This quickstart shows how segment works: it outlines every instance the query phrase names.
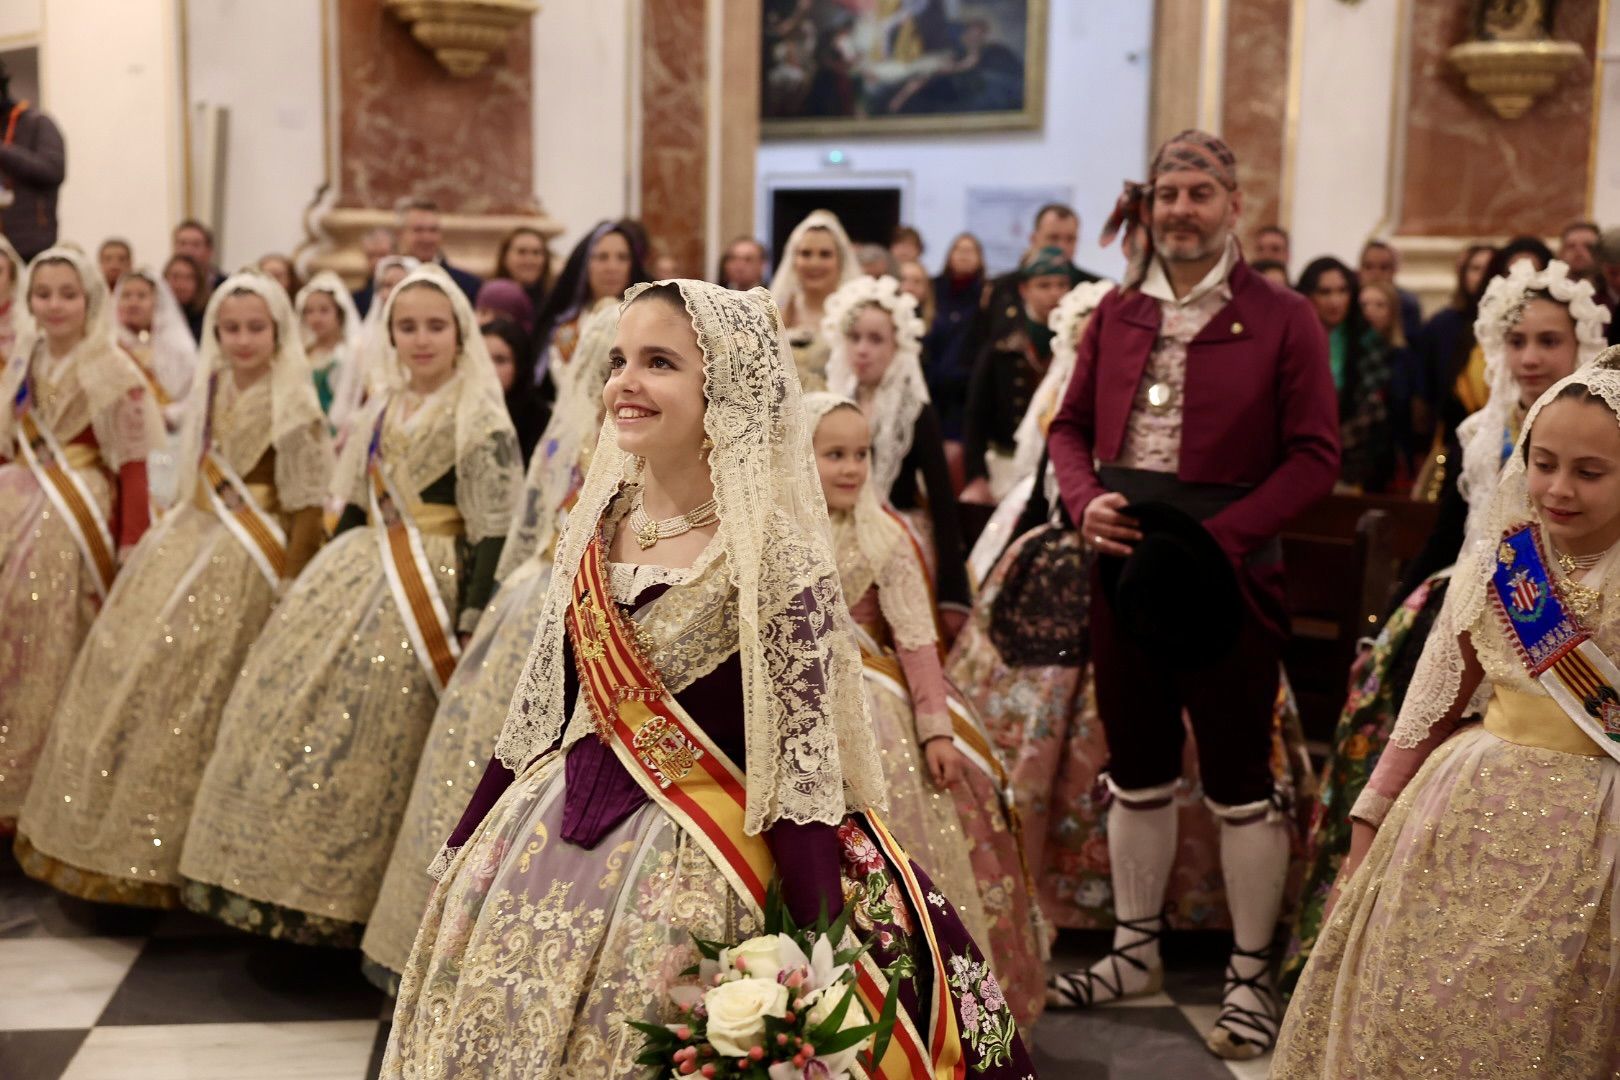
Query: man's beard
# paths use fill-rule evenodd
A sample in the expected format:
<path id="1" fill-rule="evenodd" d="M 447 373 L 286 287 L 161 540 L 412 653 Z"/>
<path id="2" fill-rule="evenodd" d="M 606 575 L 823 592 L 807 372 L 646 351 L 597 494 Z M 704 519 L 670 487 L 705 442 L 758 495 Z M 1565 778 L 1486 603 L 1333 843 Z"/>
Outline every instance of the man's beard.
<path id="1" fill-rule="evenodd" d="M 1199 231 L 1200 241 L 1194 250 L 1177 250 L 1176 246 L 1154 234 L 1153 241 L 1154 252 L 1162 259 L 1168 262 L 1196 262 L 1212 257 L 1225 248 L 1228 230 L 1221 229 L 1207 236 L 1193 226 L 1187 226 L 1194 231 Z"/>

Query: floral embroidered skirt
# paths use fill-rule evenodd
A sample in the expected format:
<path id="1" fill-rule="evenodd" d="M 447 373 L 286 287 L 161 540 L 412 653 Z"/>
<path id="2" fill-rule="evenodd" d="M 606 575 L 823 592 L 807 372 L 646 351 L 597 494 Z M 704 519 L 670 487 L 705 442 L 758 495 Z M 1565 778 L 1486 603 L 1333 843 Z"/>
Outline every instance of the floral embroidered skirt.
<path id="1" fill-rule="evenodd" d="M 95 618 L 100 604 L 89 569 L 63 520 L 26 466 L 0 463 L 0 832 L 9 832 L 21 810 L 74 659 Z M 104 473 L 95 469 L 78 472 L 105 515 L 111 506 L 111 487 Z"/>
<path id="2" fill-rule="evenodd" d="M 642 1039 L 626 1021 L 667 1022 L 674 1016 L 667 992 L 699 958 L 692 939 L 741 940 L 761 930 L 701 846 L 654 803 L 643 804 L 589 850 L 561 840 L 566 780 L 562 754 L 537 759 L 514 781 L 457 854 L 431 900 L 402 978 L 382 1078 L 521 1076 L 533 1080 L 557 1077 L 640 1078 L 647 1072 L 634 1064 Z M 1034 1072 L 999 986 L 947 901 L 914 866 L 929 903 L 962 1036 L 962 1054 L 969 1074 L 997 1080 L 1022 1080 Z M 858 906 L 851 925 L 876 942 L 875 956 L 890 947 L 916 947 L 915 915 L 901 900 L 871 844 L 845 824 L 844 883 L 845 902 Z M 917 997 L 908 982 L 901 987 L 901 1006 L 915 1017 Z"/>
<path id="3" fill-rule="evenodd" d="M 1588 757 L 1510 743 L 1473 724 L 1456 734 L 1431 755 L 1381 826 L 1364 864 L 1347 884 L 1300 977 L 1272 1061 L 1275 1080 L 1400 1080 L 1407 1077 L 1544 1077 L 1565 1080 L 1613 1075 L 1620 1066 L 1620 1014 L 1613 1001 L 1620 976 L 1620 916 L 1613 904 L 1620 839 L 1620 768 L 1607 756 Z"/>
<path id="4" fill-rule="evenodd" d="M 213 514 L 186 505 L 149 530 L 120 573 L 104 609 L 78 654 L 19 823 L 18 858 L 25 872 L 65 892 L 94 901 L 157 907 L 178 906 L 179 860 L 191 816 L 193 799 L 214 746 L 219 721 L 245 656 L 269 615 L 275 594 L 246 551 Z"/>
<path id="5" fill-rule="evenodd" d="M 1388 619 L 1370 651 L 1359 657 L 1351 671 L 1349 694 L 1335 731 L 1333 752 L 1323 771 L 1316 799 L 1312 805 L 1307 871 L 1298 914 L 1284 961 L 1279 987 L 1285 995 L 1291 993 L 1320 932 L 1326 900 L 1350 847 L 1350 810 L 1362 792 L 1390 736 L 1415 667 L 1442 604 L 1449 581 L 1449 569 L 1424 581 Z"/>
<path id="6" fill-rule="evenodd" d="M 1011 777 L 1029 865 L 1045 917 L 1057 928 L 1095 929 L 1113 927 L 1113 902 L 1106 830 L 1108 797 L 1101 779 L 1109 763 L 1106 737 L 1097 713 L 1085 664 L 1014 664 L 998 649 L 991 626 L 997 597 L 1026 544 L 1040 543 L 1053 526 L 1041 526 L 1014 541 L 980 590 L 971 616 L 947 660 L 946 674 L 975 708 Z M 1178 850 L 1166 896 L 1169 925 L 1184 929 L 1223 929 L 1229 927 L 1219 862 L 1218 828 L 1203 802 L 1193 735 L 1189 725 L 1175 801 L 1178 808 Z M 1291 690 L 1283 679 L 1273 718 L 1272 771 L 1279 790 L 1291 802 L 1295 826 L 1289 897 L 1295 896 L 1303 871 L 1304 822 L 1315 782 Z"/>
<path id="7" fill-rule="evenodd" d="M 249 652 L 221 719 L 216 745 L 199 788 L 181 862 L 184 904 L 243 929 L 305 943 L 353 947 L 374 905 L 437 701 L 387 583 L 374 531 L 364 526 L 339 535 L 306 567 Z M 453 537 L 423 535 L 424 552 L 445 605 L 454 610 L 456 562 Z"/>
<path id="8" fill-rule="evenodd" d="M 503 583 L 483 615 L 438 705 L 378 896 L 367 925 L 362 945 L 373 981 L 392 982 L 383 972 L 396 974 L 404 969 L 434 882 L 426 870 L 456 825 L 489 760 L 532 645 L 550 579 L 550 563 L 531 558 Z"/>

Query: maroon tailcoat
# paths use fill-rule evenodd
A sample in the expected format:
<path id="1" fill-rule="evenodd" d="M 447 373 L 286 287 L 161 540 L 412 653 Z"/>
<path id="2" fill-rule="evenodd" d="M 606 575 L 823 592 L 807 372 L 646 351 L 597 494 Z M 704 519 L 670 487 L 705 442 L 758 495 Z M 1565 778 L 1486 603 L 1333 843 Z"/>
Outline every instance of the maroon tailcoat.
<path id="1" fill-rule="evenodd" d="M 1288 521 L 1332 490 L 1339 471 L 1338 407 L 1325 334 L 1308 300 L 1252 272 L 1240 258 L 1229 273 L 1232 298 L 1188 345 L 1178 477 L 1188 483 L 1248 486 L 1253 489 L 1204 523 L 1239 569 L 1239 576 L 1265 621 L 1282 630 L 1284 582 L 1281 564 L 1250 561 L 1249 556 L 1274 539 Z M 1118 459 L 1136 394 L 1161 324 L 1160 302 L 1134 290 L 1109 292 L 1093 314 L 1079 346 L 1075 372 L 1049 432 L 1050 455 L 1067 511 L 1078 526 L 1091 499 L 1106 492 L 1095 465 Z"/>

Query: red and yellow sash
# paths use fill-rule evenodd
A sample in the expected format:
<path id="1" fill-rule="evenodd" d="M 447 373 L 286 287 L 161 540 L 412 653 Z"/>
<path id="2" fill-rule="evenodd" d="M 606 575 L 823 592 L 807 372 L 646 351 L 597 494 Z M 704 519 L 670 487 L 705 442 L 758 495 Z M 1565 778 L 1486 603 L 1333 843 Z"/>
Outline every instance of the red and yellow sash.
<path id="1" fill-rule="evenodd" d="M 775 867 L 764 837 L 745 833 L 746 777 L 667 692 L 613 602 L 606 579 L 601 539 L 588 544 L 575 577 L 566 622 L 587 703 L 599 733 L 651 799 L 701 845 L 739 897 L 761 917 Z M 874 1076 L 883 1080 L 944 1080 L 962 1075 L 961 1043 L 947 976 L 929 918 L 927 902 L 903 852 L 874 817 L 858 814 L 849 819 L 884 851 L 928 941 L 933 970 L 929 1026 L 934 1038 L 924 1042 L 907 1012 L 899 1012 L 891 1040 Z M 857 990 L 870 1015 L 878 1016 L 887 993 L 888 979 L 867 953 L 857 965 Z"/>
<path id="2" fill-rule="evenodd" d="M 461 651 L 447 610 L 437 588 L 422 544 L 421 535 L 406 508 L 406 504 L 381 468 L 380 441 L 387 406 L 379 414 L 367 456 L 369 515 L 375 532 L 388 582 L 415 652 L 437 695 L 442 693 L 454 669 Z"/>
<path id="3" fill-rule="evenodd" d="M 105 599 L 117 570 L 113 537 L 99 507 L 82 480 L 68 463 L 69 459 L 48 427 L 38 421 L 29 405 L 26 378 L 23 389 L 19 392 L 17 406 L 18 443 L 21 457 L 66 525 L 90 572 L 91 581 L 99 597 Z"/>

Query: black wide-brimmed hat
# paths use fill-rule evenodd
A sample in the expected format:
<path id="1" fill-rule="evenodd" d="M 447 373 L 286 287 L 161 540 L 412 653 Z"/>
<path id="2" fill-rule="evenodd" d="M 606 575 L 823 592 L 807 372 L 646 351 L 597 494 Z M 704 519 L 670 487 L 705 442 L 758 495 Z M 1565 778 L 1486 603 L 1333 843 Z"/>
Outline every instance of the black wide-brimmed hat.
<path id="1" fill-rule="evenodd" d="M 1244 600 L 1235 570 L 1223 549 L 1201 523 L 1185 512 L 1166 503 L 1150 502 L 1123 507 L 1120 512 L 1138 522 L 1143 535 L 1128 557 L 1103 556 L 1098 564 L 1101 584 L 1118 630 L 1169 667 L 1194 668 L 1212 665 L 1230 654 L 1240 631 Z"/>

